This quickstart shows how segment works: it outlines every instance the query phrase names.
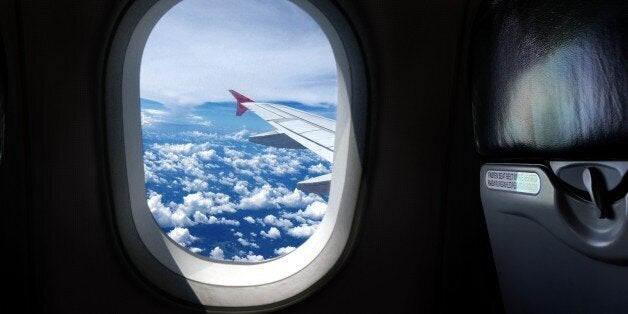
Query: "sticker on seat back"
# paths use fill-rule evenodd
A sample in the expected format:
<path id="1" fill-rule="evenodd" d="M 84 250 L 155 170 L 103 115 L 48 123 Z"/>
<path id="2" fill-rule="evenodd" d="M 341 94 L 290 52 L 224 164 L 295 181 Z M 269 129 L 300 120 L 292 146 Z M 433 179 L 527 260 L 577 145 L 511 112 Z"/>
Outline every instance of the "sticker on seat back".
<path id="1" fill-rule="evenodd" d="M 540 190 L 540 178 L 537 173 L 529 172 L 501 171 L 500 170 L 490 170 L 486 172 L 485 179 L 485 184 L 488 189 L 531 194 L 537 194 Z"/>

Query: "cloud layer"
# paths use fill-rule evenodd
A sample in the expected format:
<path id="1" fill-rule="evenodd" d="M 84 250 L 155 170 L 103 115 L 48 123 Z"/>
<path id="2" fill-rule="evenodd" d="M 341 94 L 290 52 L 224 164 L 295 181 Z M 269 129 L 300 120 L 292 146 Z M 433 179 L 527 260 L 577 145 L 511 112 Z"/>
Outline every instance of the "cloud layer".
<path id="1" fill-rule="evenodd" d="M 184 132 L 175 137 L 190 142 L 180 143 L 161 140 L 144 146 L 144 166 L 147 191 L 147 204 L 156 221 L 173 240 L 191 251 L 214 259 L 247 262 L 256 262 L 288 254 L 314 233 L 325 215 L 327 204 L 324 198 L 316 194 L 307 194 L 297 189 L 286 187 L 296 185 L 297 180 L 305 179 L 311 172 L 330 171 L 330 165 L 309 151 L 268 148 L 250 143 L 236 132 L 220 136 L 199 132 Z M 205 232 L 211 229 L 214 233 L 210 237 Z"/>

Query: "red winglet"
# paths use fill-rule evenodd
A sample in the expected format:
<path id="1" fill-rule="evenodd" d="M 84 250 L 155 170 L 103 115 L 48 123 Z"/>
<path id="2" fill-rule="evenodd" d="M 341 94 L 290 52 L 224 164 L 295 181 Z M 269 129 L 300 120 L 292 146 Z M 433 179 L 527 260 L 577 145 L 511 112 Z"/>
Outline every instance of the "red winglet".
<path id="1" fill-rule="evenodd" d="M 246 107 L 242 105 L 242 103 L 247 102 L 254 102 L 254 101 L 243 95 L 233 90 L 229 90 L 229 92 L 233 95 L 237 102 L 236 109 L 236 116 L 240 116 L 246 112 L 247 111 Z"/>

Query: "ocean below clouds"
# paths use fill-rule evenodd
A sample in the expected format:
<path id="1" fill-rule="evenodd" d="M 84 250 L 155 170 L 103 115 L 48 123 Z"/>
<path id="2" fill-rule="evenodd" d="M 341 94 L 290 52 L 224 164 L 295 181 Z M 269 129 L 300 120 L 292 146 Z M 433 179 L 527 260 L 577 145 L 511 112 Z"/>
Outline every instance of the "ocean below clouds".
<path id="1" fill-rule="evenodd" d="M 155 220 L 171 239 L 190 251 L 213 259 L 246 262 L 257 262 L 278 257 L 289 253 L 308 239 L 316 230 L 324 216 L 327 205 L 327 196 L 308 194 L 296 189 L 297 182 L 331 172 L 331 164 L 307 149 L 279 149 L 248 142 L 248 136 L 274 129 L 264 121 L 251 113 L 235 117 L 235 102 L 207 103 L 195 107 L 178 110 L 148 99 L 141 99 L 144 164 L 147 203 Z M 296 103 L 282 102 L 283 104 L 335 119 L 335 105 L 312 107 Z"/>

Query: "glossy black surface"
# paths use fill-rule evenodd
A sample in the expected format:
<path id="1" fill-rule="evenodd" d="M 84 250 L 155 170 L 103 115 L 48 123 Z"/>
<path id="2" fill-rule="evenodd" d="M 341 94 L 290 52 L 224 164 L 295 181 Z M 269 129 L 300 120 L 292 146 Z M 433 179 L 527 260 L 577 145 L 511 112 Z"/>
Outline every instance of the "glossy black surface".
<path id="1" fill-rule="evenodd" d="M 572 0 L 556 1 L 513 1 L 486 1 L 476 17 L 471 64 L 472 96 L 478 151 L 485 156 L 516 157 L 620 158 L 628 156 L 628 1 L 601 1 Z"/>
<path id="2" fill-rule="evenodd" d="M 4 43 L 0 35 L 0 164 L 2 163 L 2 159 L 4 152 L 5 125 L 6 115 L 5 111 L 6 103 L 6 66 L 6 59 L 4 51 Z"/>

